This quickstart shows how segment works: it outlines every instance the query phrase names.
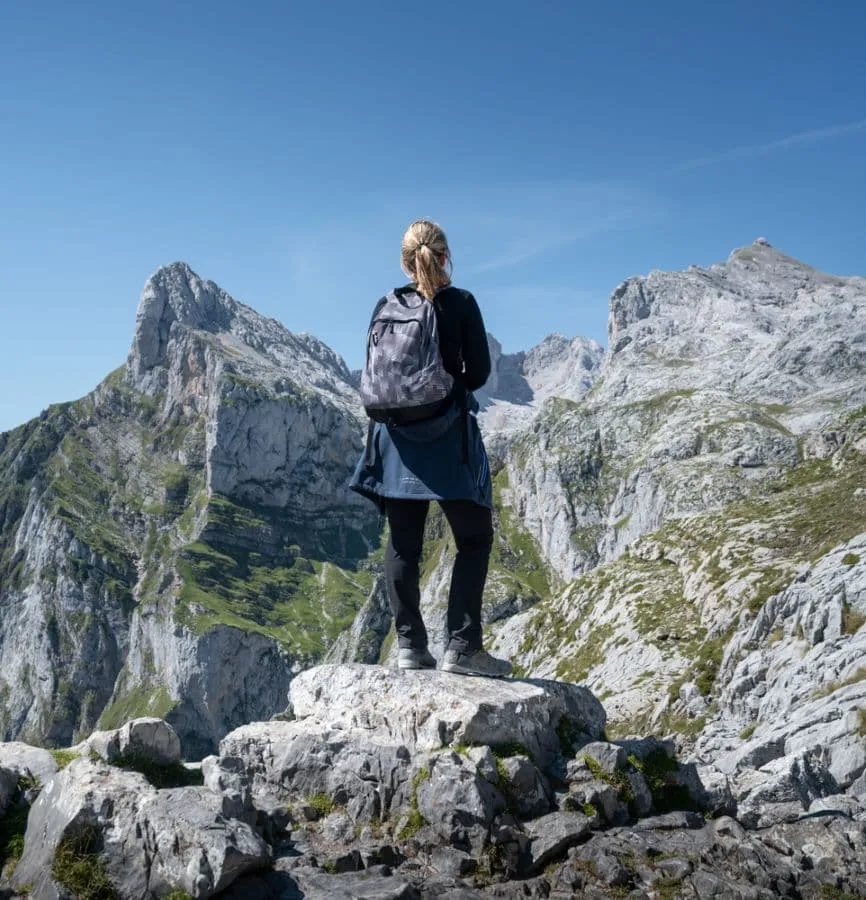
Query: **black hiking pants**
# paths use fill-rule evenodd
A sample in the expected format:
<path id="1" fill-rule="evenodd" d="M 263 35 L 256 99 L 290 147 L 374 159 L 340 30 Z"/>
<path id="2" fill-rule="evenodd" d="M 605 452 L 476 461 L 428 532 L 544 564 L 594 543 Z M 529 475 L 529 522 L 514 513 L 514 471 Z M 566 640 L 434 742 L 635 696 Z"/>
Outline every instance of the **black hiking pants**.
<path id="1" fill-rule="evenodd" d="M 439 501 L 454 536 L 457 549 L 450 587 L 446 626 L 450 637 L 447 649 L 473 653 L 482 647 L 481 606 L 493 538 L 492 513 L 488 508 L 466 500 Z M 419 564 L 422 552 L 424 529 L 430 501 L 418 500 L 386 499 L 386 510 L 390 532 L 385 558 L 385 574 L 399 648 L 427 648 L 427 634 L 420 610 Z"/>

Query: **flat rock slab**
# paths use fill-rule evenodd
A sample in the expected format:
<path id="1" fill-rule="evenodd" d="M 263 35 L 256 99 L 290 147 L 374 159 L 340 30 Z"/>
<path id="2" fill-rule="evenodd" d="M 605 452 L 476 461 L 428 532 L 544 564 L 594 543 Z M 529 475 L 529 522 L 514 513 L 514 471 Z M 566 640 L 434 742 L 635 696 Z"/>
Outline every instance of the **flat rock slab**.
<path id="1" fill-rule="evenodd" d="M 561 855 L 568 849 L 592 835 L 592 819 L 580 813 L 570 812 L 555 812 L 527 823 L 525 830 L 531 840 L 530 847 L 531 862 L 529 868 L 530 872 L 536 872 Z"/>
<path id="2" fill-rule="evenodd" d="M 453 744 L 481 744 L 491 746 L 522 745 L 542 766 L 562 751 L 557 731 L 563 719 L 572 732 L 598 738 L 603 732 L 606 717 L 602 705 L 587 689 L 573 684 L 539 680 L 509 680 L 467 677 L 434 670 L 398 670 L 369 665 L 319 665 L 300 674 L 291 683 L 290 700 L 298 720 L 313 720 L 334 728 L 367 731 L 374 740 L 429 751 Z"/>

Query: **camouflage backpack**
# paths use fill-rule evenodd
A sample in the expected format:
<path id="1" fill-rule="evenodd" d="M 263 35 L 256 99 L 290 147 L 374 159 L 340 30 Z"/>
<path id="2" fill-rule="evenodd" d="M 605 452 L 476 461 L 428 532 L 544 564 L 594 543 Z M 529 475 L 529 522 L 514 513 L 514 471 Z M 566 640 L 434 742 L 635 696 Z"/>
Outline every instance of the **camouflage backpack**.
<path id="1" fill-rule="evenodd" d="M 393 290 L 377 305 L 368 333 L 366 364 L 361 377 L 360 395 L 367 414 L 372 420 L 405 423 L 426 418 L 436 413 L 444 400 L 451 394 L 454 384 L 452 376 L 445 370 L 440 352 L 435 306 L 410 287 Z"/>

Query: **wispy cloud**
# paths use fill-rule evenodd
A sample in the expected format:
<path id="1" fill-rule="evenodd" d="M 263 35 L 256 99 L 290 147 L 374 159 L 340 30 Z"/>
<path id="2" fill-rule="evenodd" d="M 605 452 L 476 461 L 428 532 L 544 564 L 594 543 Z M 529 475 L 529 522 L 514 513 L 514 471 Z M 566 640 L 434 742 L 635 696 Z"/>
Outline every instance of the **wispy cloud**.
<path id="1" fill-rule="evenodd" d="M 800 145 L 825 141 L 866 130 L 866 118 L 856 121 L 802 132 L 765 143 L 735 147 L 717 154 L 685 161 L 671 168 L 670 173 L 684 172 L 730 161 L 766 155 Z"/>
<path id="2" fill-rule="evenodd" d="M 474 274 L 483 274 L 514 267 L 570 246 L 601 233 L 655 221 L 663 214 L 664 205 L 659 195 L 634 185 L 611 183 L 533 182 L 516 185 L 488 186 L 484 215 L 456 215 L 455 220 L 471 245 L 472 256 L 480 261 L 468 270 Z"/>
<path id="3" fill-rule="evenodd" d="M 628 224 L 643 216 L 644 211 L 633 208 L 614 210 L 608 213 L 600 213 L 587 217 L 575 227 L 552 231 L 548 234 L 539 236 L 537 230 L 534 236 L 512 241 L 502 247 L 500 252 L 485 261 L 471 267 L 470 271 L 477 274 L 489 272 L 518 265 L 530 259 L 571 245 L 581 240 Z M 550 223 L 545 223 L 541 230 L 550 229 Z M 524 229 L 532 223 L 523 222 Z"/>

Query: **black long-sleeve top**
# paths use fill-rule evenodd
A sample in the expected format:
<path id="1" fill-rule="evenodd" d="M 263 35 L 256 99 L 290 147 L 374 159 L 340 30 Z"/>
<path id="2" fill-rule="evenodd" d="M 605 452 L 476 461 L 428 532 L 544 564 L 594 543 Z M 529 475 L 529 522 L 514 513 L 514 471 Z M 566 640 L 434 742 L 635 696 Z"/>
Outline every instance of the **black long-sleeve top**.
<path id="1" fill-rule="evenodd" d="M 440 348 L 444 368 L 469 391 L 477 390 L 485 384 L 491 372 L 491 362 L 485 326 L 479 307 L 474 297 L 469 291 L 450 286 L 439 291 L 432 300 L 436 310 Z"/>

